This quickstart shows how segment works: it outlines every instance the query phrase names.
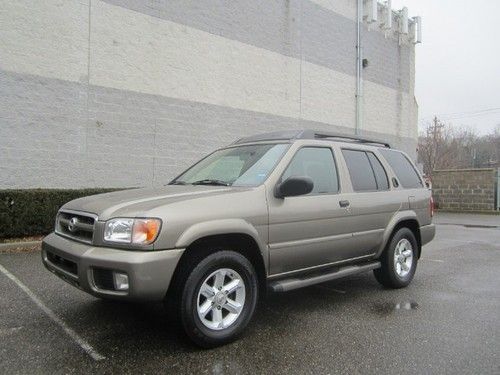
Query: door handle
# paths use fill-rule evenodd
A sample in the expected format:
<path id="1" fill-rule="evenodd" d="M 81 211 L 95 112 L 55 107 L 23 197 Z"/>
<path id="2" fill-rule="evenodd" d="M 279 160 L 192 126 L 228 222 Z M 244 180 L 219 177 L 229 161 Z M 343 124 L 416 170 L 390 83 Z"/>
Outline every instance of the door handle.
<path id="1" fill-rule="evenodd" d="M 339 201 L 340 208 L 341 207 L 348 207 L 350 204 L 351 203 L 347 200 L 343 200 Z"/>

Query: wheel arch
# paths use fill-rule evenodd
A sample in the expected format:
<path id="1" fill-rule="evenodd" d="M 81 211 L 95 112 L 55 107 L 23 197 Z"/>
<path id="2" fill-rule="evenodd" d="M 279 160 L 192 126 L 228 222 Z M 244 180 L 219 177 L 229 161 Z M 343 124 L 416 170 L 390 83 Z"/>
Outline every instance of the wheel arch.
<path id="1" fill-rule="evenodd" d="M 415 213 L 411 211 L 407 211 L 405 212 L 398 212 L 391 220 L 384 233 L 383 240 L 381 245 L 377 253 L 376 258 L 380 257 L 385 248 L 392 238 L 392 237 L 401 227 L 406 227 L 412 231 L 414 235 L 417 242 L 418 251 L 417 258 L 420 258 L 421 253 L 422 243 L 420 231 L 420 226 L 417 217 Z"/>
<path id="2" fill-rule="evenodd" d="M 199 262 L 203 258 L 219 250 L 232 250 L 246 257 L 252 264 L 256 271 L 259 284 L 259 292 L 264 293 L 267 289 L 267 271 L 265 259 L 257 239 L 246 231 L 240 232 L 221 232 L 212 232 L 201 234 L 196 237 L 190 237 L 189 243 L 183 242 L 177 242 L 184 244 L 185 249 L 174 272 L 168 294 L 170 293 L 172 288 L 177 288 L 184 269 L 188 268 L 190 264 Z"/>

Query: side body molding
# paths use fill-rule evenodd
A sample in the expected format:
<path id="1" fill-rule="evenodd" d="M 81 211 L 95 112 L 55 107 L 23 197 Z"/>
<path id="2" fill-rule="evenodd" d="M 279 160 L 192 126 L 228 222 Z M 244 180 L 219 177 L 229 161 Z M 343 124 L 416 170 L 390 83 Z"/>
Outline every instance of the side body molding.
<path id="1" fill-rule="evenodd" d="M 409 220 L 414 220 L 418 222 L 417 216 L 416 216 L 415 212 L 408 210 L 405 210 L 396 212 L 387 225 L 383 235 L 383 239 L 381 244 L 374 258 L 378 258 L 382 253 L 396 225 L 402 221 Z"/>
<path id="2" fill-rule="evenodd" d="M 185 248 L 198 239 L 209 236 L 228 234 L 245 234 L 253 238 L 259 248 L 267 273 L 268 267 L 268 252 L 267 245 L 262 240 L 256 228 L 248 222 L 242 219 L 222 219 L 203 222 L 192 225 L 183 232 L 178 239 L 175 246 L 177 248 Z"/>

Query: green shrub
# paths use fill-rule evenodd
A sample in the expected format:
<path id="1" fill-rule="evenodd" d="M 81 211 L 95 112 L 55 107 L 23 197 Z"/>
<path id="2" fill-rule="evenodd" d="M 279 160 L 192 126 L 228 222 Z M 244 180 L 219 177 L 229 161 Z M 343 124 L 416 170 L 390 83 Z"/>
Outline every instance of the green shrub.
<path id="1" fill-rule="evenodd" d="M 0 238 L 10 238 L 46 234 L 52 231 L 54 227 L 56 214 L 59 208 L 65 203 L 74 199 L 94 194 L 119 190 L 117 189 L 76 189 L 72 190 L 56 189 L 20 189 L 18 190 L 0 190 Z"/>

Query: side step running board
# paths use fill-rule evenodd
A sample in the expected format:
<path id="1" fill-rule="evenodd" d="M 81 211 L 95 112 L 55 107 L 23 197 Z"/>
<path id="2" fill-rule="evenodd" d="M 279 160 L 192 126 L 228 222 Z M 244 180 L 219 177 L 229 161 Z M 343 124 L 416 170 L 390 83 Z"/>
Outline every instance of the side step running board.
<path id="1" fill-rule="evenodd" d="M 380 268 L 381 265 L 379 261 L 377 261 L 359 265 L 353 265 L 337 268 L 333 271 L 325 271 L 326 273 L 296 277 L 288 278 L 269 282 L 269 288 L 274 292 L 284 292 L 316 284 L 325 282 L 368 271 Z"/>

